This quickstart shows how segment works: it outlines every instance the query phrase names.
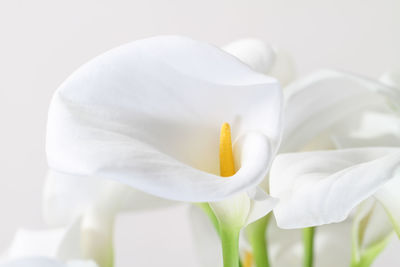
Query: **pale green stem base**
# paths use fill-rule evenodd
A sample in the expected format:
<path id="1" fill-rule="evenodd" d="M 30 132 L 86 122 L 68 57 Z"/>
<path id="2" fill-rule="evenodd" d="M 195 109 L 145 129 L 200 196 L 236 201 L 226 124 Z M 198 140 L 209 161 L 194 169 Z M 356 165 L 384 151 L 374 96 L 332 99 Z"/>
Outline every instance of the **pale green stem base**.
<path id="1" fill-rule="evenodd" d="M 266 234 L 268 224 L 269 222 L 270 216 L 269 214 L 251 224 L 246 228 L 246 232 L 248 236 L 253 252 L 255 264 L 256 267 L 268 267 L 270 266 L 267 247 Z"/>
<path id="2" fill-rule="evenodd" d="M 313 267 L 314 259 L 314 241 L 315 229 L 314 227 L 310 227 L 308 228 L 304 228 L 303 231 L 303 240 L 304 250 L 303 267 Z"/>
<path id="3" fill-rule="evenodd" d="M 226 225 L 220 224 L 214 212 L 208 203 L 197 203 L 198 206 L 204 211 L 211 221 L 215 229 L 219 235 L 221 240 L 222 246 L 223 257 L 224 267 L 241 267 L 239 252 L 239 238 L 240 228 L 236 228 Z"/>
<path id="4" fill-rule="evenodd" d="M 382 242 L 375 246 L 374 246 L 366 252 L 364 256 L 358 261 L 353 259 L 351 265 L 351 267 L 370 267 L 375 260 L 378 255 L 383 251 L 386 246 L 388 242 Z"/>
<path id="5" fill-rule="evenodd" d="M 360 246 L 361 240 L 359 240 L 361 235 L 359 225 L 353 225 L 352 240 L 352 252 L 351 267 L 370 267 L 375 260 L 386 247 L 390 240 L 391 235 L 389 235 L 385 238 L 364 250 L 361 252 Z"/>
<path id="6" fill-rule="evenodd" d="M 87 259 L 94 260 L 99 267 L 113 267 L 114 263 L 113 237 L 114 219 L 113 217 L 109 218 L 101 216 L 98 214 L 89 212 L 84 216 L 83 216 L 80 235 L 81 235 L 80 241 L 82 258 Z"/>
<path id="7" fill-rule="evenodd" d="M 218 220 L 213 211 L 208 203 L 197 203 L 197 204 L 205 213 L 208 216 L 214 227 L 218 234 L 220 229 Z"/>
<path id="8" fill-rule="evenodd" d="M 226 267 L 238 267 L 240 266 L 239 261 L 239 237 L 240 229 L 235 228 L 231 228 L 228 226 L 221 225 L 220 228 L 220 234 L 222 246 L 223 258 L 223 266 Z"/>

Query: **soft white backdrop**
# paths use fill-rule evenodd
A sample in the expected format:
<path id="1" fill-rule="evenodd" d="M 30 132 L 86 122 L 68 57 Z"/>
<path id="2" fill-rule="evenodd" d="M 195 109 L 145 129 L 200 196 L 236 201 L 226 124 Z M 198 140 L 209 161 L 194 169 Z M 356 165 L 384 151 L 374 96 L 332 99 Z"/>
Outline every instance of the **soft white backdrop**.
<path id="1" fill-rule="evenodd" d="M 296 62 L 299 73 L 304 74 L 321 67 L 335 67 L 365 74 L 374 78 L 390 68 L 400 68 L 400 0 L 338 0 L 334 1 L 304 0 L 295 1 L 283 0 L 132 0 L 103 1 L 99 0 L 39 1 L 0 0 L 0 157 L 0 250 L 4 249 L 11 239 L 16 228 L 21 226 L 33 228 L 43 227 L 41 216 L 41 192 L 46 170 L 44 146 L 47 106 L 54 90 L 73 70 L 94 56 L 113 47 L 133 40 L 160 34 L 181 34 L 220 45 L 245 37 L 256 37 L 278 45 L 291 52 Z M 119 266 L 197 266 L 192 249 L 190 227 L 185 220 L 186 212 L 184 206 L 167 210 L 122 216 L 118 221 L 117 236 Z M 395 240 L 374 266 L 394 266 L 399 264 L 400 241 Z M 157 229 L 157 236 L 151 233 Z M 157 252 L 157 256 L 152 255 L 153 250 Z"/>

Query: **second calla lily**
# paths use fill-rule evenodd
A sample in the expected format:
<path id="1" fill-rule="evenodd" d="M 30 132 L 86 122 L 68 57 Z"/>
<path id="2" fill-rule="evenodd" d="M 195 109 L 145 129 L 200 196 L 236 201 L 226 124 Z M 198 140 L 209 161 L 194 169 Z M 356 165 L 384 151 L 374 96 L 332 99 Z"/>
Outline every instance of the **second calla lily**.
<path id="1" fill-rule="evenodd" d="M 389 214 L 398 233 L 400 214 L 397 207 L 398 199 L 395 192 L 398 188 L 400 161 L 400 138 L 396 126 L 399 122 L 398 112 L 400 95 L 398 89 L 391 85 L 342 72 L 328 71 L 318 73 L 293 85 L 287 98 L 287 121 L 282 149 L 284 152 L 300 150 L 320 150 L 324 149 L 329 151 L 310 151 L 301 153 L 283 154 L 277 157 L 271 170 L 270 188 L 273 196 L 280 198 L 281 202 L 274 211 L 279 227 L 295 228 L 320 225 L 344 220 L 356 206 L 372 195 L 379 200 Z"/>

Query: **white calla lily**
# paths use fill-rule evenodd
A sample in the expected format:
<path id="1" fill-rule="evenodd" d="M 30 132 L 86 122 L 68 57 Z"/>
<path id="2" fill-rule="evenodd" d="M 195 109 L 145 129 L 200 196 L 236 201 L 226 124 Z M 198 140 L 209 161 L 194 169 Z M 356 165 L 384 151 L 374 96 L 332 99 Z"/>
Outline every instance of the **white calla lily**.
<path id="1" fill-rule="evenodd" d="M 51 225 L 56 226 L 69 224 L 94 206 L 101 206 L 104 210 L 102 213 L 114 214 L 121 211 L 154 209 L 155 208 L 168 206 L 177 202 L 169 201 L 155 197 L 116 182 L 106 179 L 84 176 L 74 176 L 56 172 L 51 170 L 47 176 L 44 192 L 43 207 L 45 221 Z M 231 43 L 223 48 L 226 52 L 230 53 L 255 70 L 262 73 L 271 75 L 271 70 L 278 68 L 276 64 L 285 60 L 279 57 L 277 52 L 269 45 L 260 40 L 254 39 L 243 39 Z M 263 194 L 256 189 L 258 195 L 257 200 L 259 202 Z M 288 65 L 286 69 L 293 70 L 294 65 Z M 291 73 L 287 73 L 286 80 L 290 78 Z M 109 204 L 110 200 L 113 204 Z M 109 202 L 104 205 L 104 202 Z"/>
<path id="2" fill-rule="evenodd" d="M 340 150 L 287 154 L 280 155 L 274 162 L 270 175 L 270 193 L 281 200 L 274 211 L 279 226 L 285 228 L 298 228 L 321 225 L 345 220 L 359 204 L 371 197 L 378 199 L 385 209 L 398 232 L 399 208 L 400 203 L 394 193 L 398 187 L 400 156 L 398 148 L 400 144 L 400 132 L 396 126 L 400 120 L 397 113 L 400 106 L 400 92 L 393 83 L 383 83 L 347 73 L 335 71 L 323 71 L 311 75 L 307 78 L 294 83 L 286 89 L 286 118 L 281 152 L 307 151 L 329 149 L 344 149 Z M 369 266 L 386 245 L 389 230 L 381 223 L 372 231 L 376 237 L 374 244 L 365 249 L 358 244 L 358 240 L 363 238 L 365 227 L 374 224 L 374 220 L 362 218 L 353 220 L 353 258 L 352 266 Z M 366 218 L 369 218 L 374 210 L 368 210 Z M 355 147 L 360 149 L 345 149 Z"/>
<path id="3" fill-rule="evenodd" d="M 350 74 L 334 71 L 327 71 L 314 74 L 303 80 L 292 84 L 286 91 L 286 118 L 282 151 L 315 150 L 354 147 L 371 147 L 350 150 L 281 155 L 275 160 L 270 179 L 270 189 L 271 195 L 280 199 L 280 203 L 274 212 L 280 227 L 288 228 L 312 226 L 344 220 L 359 203 L 376 193 L 375 197 L 381 196 L 384 189 L 390 187 L 385 185 L 389 180 L 392 185 L 396 180 L 396 170 L 398 166 L 398 151 L 394 148 L 378 148 L 373 146 L 392 146 L 400 141 L 400 133 L 396 127 L 389 122 L 400 121 L 395 113 L 400 103 L 400 93 L 395 87 Z M 387 208 L 389 203 L 398 203 L 394 197 L 389 200 L 381 200 L 382 204 Z M 372 125 L 377 122 L 383 126 Z M 397 213 L 394 209 L 393 214 Z"/>
<path id="4" fill-rule="evenodd" d="M 50 171 L 47 177 L 45 186 L 43 204 L 44 215 L 46 222 L 52 225 L 64 225 L 69 223 L 81 216 L 88 210 L 95 206 L 104 208 L 102 213 L 114 214 L 121 211 L 151 209 L 167 206 L 176 203 L 152 196 L 124 185 L 106 179 L 102 179 L 91 177 L 74 176 L 56 172 Z M 271 75 L 271 70 L 279 68 L 279 62 L 285 62 L 271 46 L 257 39 L 243 39 L 231 43 L 223 48 L 226 52 L 230 53 L 255 70 L 262 73 Z M 264 195 L 258 190 L 254 190 L 258 194 L 251 194 L 258 197 L 255 201 L 253 197 L 245 200 L 252 202 L 256 201 L 256 205 L 250 205 L 259 207 L 260 200 L 269 197 Z M 288 65 L 286 69 L 293 70 L 294 67 L 290 60 L 287 60 Z M 285 78 L 288 82 L 294 71 L 292 71 Z M 258 217 L 253 211 L 250 217 L 250 223 L 253 219 L 251 217 Z M 260 208 L 254 208 L 254 210 L 260 210 Z M 104 202 L 109 202 L 105 205 L 104 206 Z M 115 204 L 109 204 L 110 201 Z"/>
<path id="5" fill-rule="evenodd" d="M 255 72 L 235 59 L 212 46 L 181 37 L 165 36 L 138 41 L 115 49 L 89 62 L 72 75 L 55 93 L 50 107 L 47 136 L 47 154 L 50 167 L 59 172 L 113 179 L 157 196 L 183 201 L 217 201 L 253 187 L 263 179 L 276 150 L 280 136 L 281 114 L 281 91 L 274 80 Z M 227 180 L 218 176 L 218 133 L 220 125 L 226 121 L 232 124 L 234 140 L 239 140 L 241 154 L 235 157 L 241 159 L 241 169 Z"/>

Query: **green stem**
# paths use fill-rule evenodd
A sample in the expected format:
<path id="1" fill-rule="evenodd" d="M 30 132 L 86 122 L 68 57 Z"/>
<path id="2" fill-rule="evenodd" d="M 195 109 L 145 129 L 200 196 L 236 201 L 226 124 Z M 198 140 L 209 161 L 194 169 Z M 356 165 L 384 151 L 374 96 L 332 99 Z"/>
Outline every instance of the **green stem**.
<path id="1" fill-rule="evenodd" d="M 351 240 L 352 245 L 351 254 L 351 267 L 358 267 L 358 264 L 360 260 L 359 247 L 359 226 L 360 222 L 358 220 L 354 220 L 352 227 Z"/>
<path id="2" fill-rule="evenodd" d="M 385 242 L 381 242 L 372 247 L 365 252 L 365 253 L 358 262 L 354 261 L 353 260 L 351 266 L 354 267 L 370 267 L 373 263 L 378 255 L 384 250 L 388 242 L 387 243 L 388 240 L 383 241 Z"/>
<path id="3" fill-rule="evenodd" d="M 220 237 L 222 243 L 223 251 L 224 262 L 224 267 L 231 267 L 230 263 L 225 263 L 226 262 L 225 257 L 228 257 L 228 254 L 232 256 L 229 257 L 236 257 L 238 262 L 237 265 L 231 265 L 235 267 L 237 266 L 241 267 L 242 266 L 240 261 L 239 254 L 239 250 L 238 245 L 240 228 L 238 231 L 237 235 L 237 239 L 236 241 L 232 240 L 230 240 L 229 236 L 231 235 L 230 232 L 233 231 L 226 227 L 220 227 L 220 224 L 214 212 L 208 203 L 197 203 L 198 206 L 204 211 L 211 221 L 215 229 Z M 229 246 L 233 246 L 236 242 L 237 245 L 236 252 L 235 251 L 236 256 L 232 254 L 233 248 L 229 249 L 228 248 Z M 225 230 L 222 231 L 221 228 Z M 227 251 L 231 250 L 231 252 Z M 224 232 L 224 234 L 221 233 Z"/>
<path id="4" fill-rule="evenodd" d="M 270 266 L 268 254 L 266 236 L 266 232 L 270 217 L 269 214 L 251 224 L 246 228 L 246 230 L 250 243 L 252 247 L 256 267 L 268 267 Z"/>
<path id="5" fill-rule="evenodd" d="M 352 240 L 352 252 L 351 267 L 370 267 L 375 260 L 386 247 L 390 240 L 391 235 L 386 236 L 386 237 L 365 249 L 361 251 L 359 243 L 360 243 L 359 237 L 360 233 L 359 231 L 359 227 L 356 223 L 353 227 Z"/>
<path id="6" fill-rule="evenodd" d="M 313 265 L 314 256 L 313 254 L 314 246 L 314 242 L 315 228 L 314 227 L 310 227 L 308 228 L 304 228 L 303 231 L 303 240 L 304 250 L 303 267 L 312 267 Z"/>
<path id="7" fill-rule="evenodd" d="M 223 258 L 223 266 L 226 267 L 239 267 L 239 237 L 240 229 L 236 228 L 234 228 L 227 226 L 226 228 L 222 223 L 220 226 L 220 234 L 222 246 Z"/>
<path id="8" fill-rule="evenodd" d="M 213 211 L 208 203 L 204 202 L 205 203 L 197 203 L 197 204 L 206 214 L 208 216 L 218 234 L 220 229 L 218 220 Z"/>

